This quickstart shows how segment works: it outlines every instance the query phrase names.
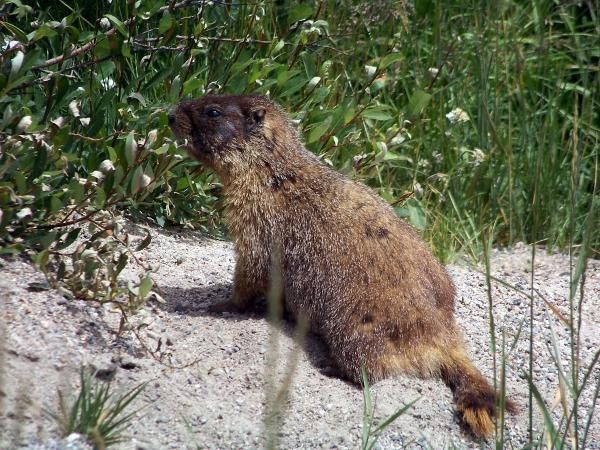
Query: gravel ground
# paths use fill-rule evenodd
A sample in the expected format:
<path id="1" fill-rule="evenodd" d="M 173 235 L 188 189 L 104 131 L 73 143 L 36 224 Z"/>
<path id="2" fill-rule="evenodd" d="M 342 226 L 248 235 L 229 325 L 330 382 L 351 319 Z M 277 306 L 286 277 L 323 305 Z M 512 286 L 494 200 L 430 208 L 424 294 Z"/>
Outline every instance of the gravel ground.
<path id="1" fill-rule="evenodd" d="M 58 441 L 56 424 L 43 413 L 44 408 L 56 410 L 56 388 L 76 389 L 80 364 L 91 365 L 113 379 L 113 387 L 120 392 L 147 381 L 147 387 L 134 404 L 139 409 L 127 433 L 128 438 L 117 449 L 256 448 L 265 443 L 262 416 L 266 397 L 265 380 L 275 374 L 281 379 L 291 354 L 299 357 L 286 406 L 284 423 L 279 434 L 281 449 L 358 448 L 362 426 L 362 390 L 330 375 L 328 354 L 317 337 L 309 336 L 304 350 L 296 350 L 292 326 L 286 323 L 278 334 L 278 357 L 276 364 L 269 364 L 271 327 L 260 311 L 247 315 L 210 315 L 206 306 L 228 298 L 234 259 L 230 243 L 211 240 L 195 232 L 152 229 L 153 243 L 140 253 L 145 262 L 160 265 L 154 277 L 167 303 L 150 300 L 143 311 L 131 319 L 138 338 L 130 331 L 117 335 L 120 314 L 112 309 L 63 298 L 56 290 L 38 290 L 45 278 L 21 259 L 0 259 L 0 325 L 3 329 L 4 353 L 0 352 L 0 448 L 56 449 L 60 448 L 83 449 L 77 436 Z M 493 448 L 493 442 L 476 442 L 462 432 L 454 415 L 450 390 L 440 381 L 399 377 L 378 382 L 372 389 L 377 400 L 377 417 L 385 417 L 403 404 L 418 398 L 414 406 L 387 429 L 378 443 L 381 449 L 420 448 Z M 527 443 L 528 387 L 522 374 L 529 364 L 529 300 L 514 290 L 496 282 L 492 287 L 497 342 L 513 346 L 507 361 L 507 392 L 520 408 L 519 414 L 507 417 L 506 438 L 516 449 Z M 456 318 L 463 328 L 468 349 L 476 365 L 489 377 L 493 375 L 487 290 L 484 275 L 464 264 L 448 267 L 458 289 Z M 569 368 L 568 331 L 539 296 L 535 299 L 534 381 L 547 404 L 554 405 L 558 386 L 558 369 L 552 357 L 552 331 L 555 335 L 561 363 Z M 569 256 L 559 254 L 549 255 L 537 248 L 534 272 L 534 287 L 558 311 L 568 317 Z M 584 291 L 580 353 L 581 367 L 587 367 L 600 345 L 600 261 L 590 261 Z M 492 252 L 492 275 L 529 293 L 531 276 L 531 247 L 518 245 L 511 249 Z M 600 449 L 600 421 L 597 413 L 588 432 L 588 448 Z M 593 389 L 586 389 L 583 394 L 581 425 L 592 405 Z M 134 237 L 142 239 L 145 232 L 134 224 L 128 224 Z M 536 407 L 534 414 L 535 430 L 541 429 L 542 419 Z M 596 368 L 591 377 L 593 387 L 599 382 L 600 369 Z M 560 418 L 560 406 L 554 406 L 553 415 Z M 133 278 L 134 271 L 123 276 Z"/>

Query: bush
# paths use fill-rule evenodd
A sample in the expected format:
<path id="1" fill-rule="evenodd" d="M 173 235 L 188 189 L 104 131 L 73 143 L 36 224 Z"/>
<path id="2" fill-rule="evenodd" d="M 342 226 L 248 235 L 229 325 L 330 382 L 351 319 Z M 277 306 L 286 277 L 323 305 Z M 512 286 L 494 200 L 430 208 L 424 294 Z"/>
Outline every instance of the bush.
<path id="1" fill-rule="evenodd" d="M 139 286 L 124 290 L 115 279 L 135 250 L 128 248 L 128 236 L 120 229 L 116 215 L 125 212 L 161 225 L 178 224 L 220 234 L 219 182 L 178 149 L 167 126 L 167 110 L 177 101 L 209 92 L 268 93 L 299 121 L 308 147 L 335 168 L 372 186 L 432 242 L 439 256 L 446 259 L 459 250 L 478 256 L 484 239 L 502 246 L 516 241 L 545 242 L 550 247 L 600 247 L 599 227 L 594 227 L 597 192 L 598 130 L 597 16 L 590 8 L 544 1 L 531 4 L 501 2 L 482 8 L 476 3 L 428 1 L 322 2 L 237 2 L 117 0 L 107 3 L 8 0 L 0 9 L 0 105 L 0 241 L 2 253 L 31 253 L 53 283 L 66 287 L 80 297 L 112 301 L 126 291 L 134 304 L 139 304 L 152 287 L 145 269 Z"/>

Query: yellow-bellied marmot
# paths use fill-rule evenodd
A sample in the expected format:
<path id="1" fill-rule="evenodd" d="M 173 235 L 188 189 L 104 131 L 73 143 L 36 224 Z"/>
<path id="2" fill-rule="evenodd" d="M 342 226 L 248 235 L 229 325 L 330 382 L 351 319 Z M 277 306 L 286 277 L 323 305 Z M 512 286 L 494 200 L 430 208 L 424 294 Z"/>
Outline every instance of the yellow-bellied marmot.
<path id="1" fill-rule="evenodd" d="M 329 346 L 332 358 L 345 376 L 358 383 L 362 363 L 373 381 L 399 373 L 441 377 L 452 390 L 460 417 L 475 435 L 488 436 L 493 430 L 492 418 L 496 410 L 496 393 L 467 357 L 453 316 L 455 289 L 445 269 L 433 256 L 412 228 L 396 216 L 393 210 L 370 189 L 328 168 L 303 146 L 295 127 L 281 108 L 265 96 L 241 96 L 211 95 L 178 104 L 169 114 L 169 123 L 177 138 L 187 139 L 190 154 L 216 173 L 222 181 L 226 200 L 225 216 L 237 255 L 232 301 L 216 306 L 217 310 L 243 311 L 268 292 L 274 251 L 278 251 L 278 262 L 286 310 L 297 316 L 303 315 Z M 508 410 L 514 410 L 513 403 L 507 402 Z"/>

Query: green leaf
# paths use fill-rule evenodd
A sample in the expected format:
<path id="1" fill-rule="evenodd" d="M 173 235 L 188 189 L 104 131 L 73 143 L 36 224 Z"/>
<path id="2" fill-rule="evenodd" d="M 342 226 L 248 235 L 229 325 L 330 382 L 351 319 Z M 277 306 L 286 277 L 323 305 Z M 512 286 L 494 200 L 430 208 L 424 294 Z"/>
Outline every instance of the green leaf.
<path id="1" fill-rule="evenodd" d="M 120 51 L 123 56 L 128 59 L 129 58 L 132 56 L 130 47 L 127 42 L 123 41 L 120 46 Z"/>
<path id="2" fill-rule="evenodd" d="M 410 98 L 407 111 L 409 116 L 413 118 L 421 114 L 431 99 L 431 94 L 427 93 L 422 90 L 416 90 Z"/>
<path id="3" fill-rule="evenodd" d="M 10 33 L 18 40 L 23 43 L 27 43 L 28 42 L 28 38 L 26 34 L 19 28 L 15 25 L 5 21 L 0 21 L 0 26 L 1 26 L 7 29 L 9 33 Z"/>
<path id="4" fill-rule="evenodd" d="M 139 192 L 142 186 L 142 178 L 144 174 L 144 173 L 143 169 L 141 165 L 138 165 L 135 170 L 132 178 L 131 185 L 131 194 L 135 194 Z"/>
<path id="5" fill-rule="evenodd" d="M 412 225 L 417 229 L 422 230 L 426 228 L 426 218 L 425 213 L 422 207 L 420 205 L 416 206 L 409 206 L 409 219 Z"/>
<path id="6" fill-rule="evenodd" d="M 303 77 L 295 77 L 287 82 L 286 85 L 288 88 L 280 94 L 284 98 L 289 97 L 293 95 L 301 90 L 304 84 L 304 80 Z"/>
<path id="7" fill-rule="evenodd" d="M 386 68 L 390 65 L 397 62 L 401 61 L 404 57 L 405 56 L 401 53 L 391 53 L 382 58 L 379 64 L 379 68 L 381 69 L 385 69 Z"/>
<path id="8" fill-rule="evenodd" d="M 79 202 L 83 199 L 84 195 L 84 188 L 82 184 L 76 179 L 72 179 L 69 183 L 69 189 L 68 189 L 71 197 L 75 202 Z"/>
<path id="9" fill-rule="evenodd" d="M 146 297 L 150 292 L 153 286 L 153 281 L 148 275 L 141 280 L 139 287 L 139 296 L 141 299 L 145 299 Z"/>
<path id="10" fill-rule="evenodd" d="M 49 253 L 47 249 L 45 249 L 34 255 L 33 259 L 34 261 L 41 271 L 45 273 L 47 271 L 47 267 L 49 260 Z"/>
<path id="11" fill-rule="evenodd" d="M 125 148 L 125 156 L 128 167 L 132 166 L 136 160 L 137 150 L 137 142 L 136 142 L 134 133 L 133 131 L 128 134 L 126 139 Z"/>
<path id="12" fill-rule="evenodd" d="M 245 71 L 251 65 L 256 62 L 256 61 L 251 58 L 245 60 L 237 62 L 232 65 L 230 70 L 232 75 L 235 75 Z"/>
<path id="13" fill-rule="evenodd" d="M 385 109 L 380 107 L 376 107 L 374 108 L 370 108 L 365 110 L 361 115 L 363 118 L 375 120 L 388 120 L 393 119 L 391 115 L 385 112 Z"/>
<path id="14" fill-rule="evenodd" d="M 96 197 L 94 202 L 95 206 L 99 209 L 103 208 L 106 202 L 106 194 L 104 190 L 99 185 L 96 189 Z"/>
<path id="15" fill-rule="evenodd" d="M 39 244 L 43 249 L 48 249 L 52 243 L 56 240 L 57 235 L 57 231 L 52 231 L 48 232 L 41 232 L 32 236 L 31 237 L 31 242 Z"/>
<path id="16" fill-rule="evenodd" d="M 159 34 L 163 34 L 170 29 L 173 25 L 173 20 L 169 12 L 165 12 L 161 18 L 159 22 Z"/>
<path id="17" fill-rule="evenodd" d="M 105 14 L 105 17 L 110 20 L 118 31 L 124 38 L 128 38 L 129 34 L 122 21 L 110 14 Z"/>
<path id="18" fill-rule="evenodd" d="M 281 51 L 285 45 L 285 41 L 283 39 L 275 41 L 277 42 L 273 48 L 271 52 L 272 55 L 277 53 Z"/>
<path id="19" fill-rule="evenodd" d="M 283 86 L 289 79 L 294 77 L 298 75 L 300 71 L 296 69 L 290 70 L 281 70 L 277 75 L 277 82 L 278 86 Z"/>
<path id="20" fill-rule="evenodd" d="M 44 147 L 40 147 L 36 153 L 36 156 L 30 174 L 29 172 L 28 180 L 31 182 L 43 173 L 47 166 L 48 152 Z"/>
<path id="21" fill-rule="evenodd" d="M 50 200 L 50 211 L 54 213 L 62 209 L 63 207 L 63 203 L 60 199 L 58 195 L 53 195 Z"/>
<path id="22" fill-rule="evenodd" d="M 122 253 L 119 257 L 115 270 L 117 275 L 123 270 L 126 265 L 128 261 L 128 256 L 126 253 Z"/>
<path id="23" fill-rule="evenodd" d="M 34 42 L 47 37 L 49 38 L 53 37 L 57 35 L 57 32 L 48 26 L 44 24 L 34 32 L 29 34 L 28 36 L 27 36 L 30 41 L 34 41 Z"/>
<path id="24" fill-rule="evenodd" d="M 17 171 L 14 175 L 15 184 L 16 184 L 17 190 L 20 194 L 24 194 L 28 191 L 26 179 L 22 172 L 21 171 Z"/>
<path id="25" fill-rule="evenodd" d="M 388 150 L 385 154 L 383 158 L 384 161 L 388 161 L 399 160 L 405 161 L 412 162 L 412 158 L 409 157 L 405 155 L 401 155 L 394 152 Z"/>
<path id="26" fill-rule="evenodd" d="M 146 101 L 144 97 L 141 93 L 137 92 L 134 92 L 128 96 L 128 99 L 134 99 L 140 103 L 142 105 L 140 106 L 146 107 Z"/>
<path id="27" fill-rule="evenodd" d="M 115 171 L 109 171 L 105 176 L 105 178 L 103 184 L 103 191 L 105 195 L 105 198 L 107 193 L 110 195 L 114 185 L 115 179 Z"/>
<path id="28" fill-rule="evenodd" d="M 304 3 L 297 6 L 290 11 L 288 18 L 290 24 L 300 20 L 303 20 L 308 18 L 312 15 L 313 11 L 313 6 L 309 3 Z"/>
<path id="29" fill-rule="evenodd" d="M 169 150 L 170 146 L 169 144 L 165 144 L 163 145 L 157 149 L 153 149 L 152 152 L 158 155 L 164 154 L 165 153 Z"/>
<path id="30" fill-rule="evenodd" d="M 333 118 L 332 116 L 328 116 L 327 118 L 313 128 L 309 133 L 307 141 L 309 144 L 318 141 L 328 130 L 332 122 Z"/>
<path id="31" fill-rule="evenodd" d="M 58 129 L 52 138 L 52 142 L 55 146 L 60 147 L 64 145 L 68 142 L 70 138 L 69 134 L 70 130 L 70 126 L 62 126 L 64 127 Z"/>
<path id="32" fill-rule="evenodd" d="M 355 110 L 354 106 L 348 106 L 345 110 L 344 115 L 344 119 L 343 121 L 344 125 L 347 125 L 354 117 L 356 111 Z"/>
<path id="33" fill-rule="evenodd" d="M 81 228 L 77 227 L 69 231 L 64 238 L 59 241 L 56 246 L 55 251 L 59 251 L 71 245 L 76 240 L 79 235 L 81 231 Z"/>
<path id="34" fill-rule="evenodd" d="M 199 78 L 191 78 L 185 81 L 183 86 L 183 95 L 185 95 L 189 94 L 194 91 L 198 90 L 204 86 L 204 80 L 203 80 Z"/>
<path id="35" fill-rule="evenodd" d="M 110 161 L 112 161 L 116 166 L 116 164 L 118 161 L 118 156 L 116 151 L 113 146 L 112 148 L 111 146 L 107 147 L 108 154 Z"/>

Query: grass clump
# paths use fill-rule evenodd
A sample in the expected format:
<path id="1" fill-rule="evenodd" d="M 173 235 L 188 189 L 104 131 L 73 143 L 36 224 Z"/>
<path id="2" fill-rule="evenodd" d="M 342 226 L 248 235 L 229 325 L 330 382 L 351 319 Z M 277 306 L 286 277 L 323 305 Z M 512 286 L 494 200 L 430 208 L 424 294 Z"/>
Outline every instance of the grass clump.
<path id="1" fill-rule="evenodd" d="M 374 448 L 382 432 L 398 418 L 409 410 L 418 399 L 414 400 L 400 408 L 384 420 L 377 422 L 375 415 L 376 402 L 373 397 L 369 383 L 366 369 L 362 366 L 361 369 L 361 381 L 363 393 L 363 423 L 360 447 L 363 450 L 370 450 Z"/>
<path id="2" fill-rule="evenodd" d="M 139 385 L 123 394 L 115 394 L 111 389 L 110 382 L 103 382 L 96 380 L 90 372 L 82 368 L 80 372 L 80 385 L 79 392 L 75 398 L 70 401 L 59 388 L 58 393 L 58 412 L 47 412 L 58 423 L 60 434 L 65 437 L 73 433 L 78 433 L 84 436 L 96 449 L 101 450 L 122 442 L 124 438 L 124 432 L 137 411 L 126 413 L 131 404 L 145 388 L 145 383 Z"/>

